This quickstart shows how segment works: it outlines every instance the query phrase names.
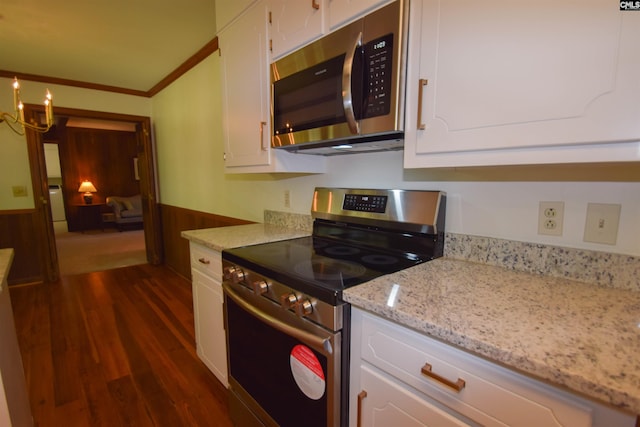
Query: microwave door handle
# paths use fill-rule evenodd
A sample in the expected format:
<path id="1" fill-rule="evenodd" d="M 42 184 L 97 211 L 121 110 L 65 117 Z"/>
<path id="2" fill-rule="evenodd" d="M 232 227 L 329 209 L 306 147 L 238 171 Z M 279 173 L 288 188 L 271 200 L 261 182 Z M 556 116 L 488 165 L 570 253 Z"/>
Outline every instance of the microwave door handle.
<path id="1" fill-rule="evenodd" d="M 352 89 L 351 84 L 353 67 L 353 63 L 357 48 L 362 45 L 362 32 L 360 32 L 355 39 L 351 46 L 352 46 L 347 52 L 343 66 L 342 83 L 342 91 L 343 105 L 348 126 L 352 134 L 359 134 L 360 132 L 358 123 L 355 118 L 353 104 Z"/>

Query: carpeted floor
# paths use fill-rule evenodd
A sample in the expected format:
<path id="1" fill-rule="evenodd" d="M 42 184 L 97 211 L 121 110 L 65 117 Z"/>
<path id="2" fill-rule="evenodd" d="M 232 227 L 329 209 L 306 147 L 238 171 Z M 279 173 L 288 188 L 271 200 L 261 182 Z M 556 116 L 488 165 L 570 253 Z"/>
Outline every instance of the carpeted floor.
<path id="1" fill-rule="evenodd" d="M 119 232 L 115 230 L 104 229 L 106 231 L 93 230 L 85 233 L 69 232 L 56 234 L 56 240 L 61 276 L 106 270 L 121 267 L 147 263 L 143 230 L 138 230 Z"/>

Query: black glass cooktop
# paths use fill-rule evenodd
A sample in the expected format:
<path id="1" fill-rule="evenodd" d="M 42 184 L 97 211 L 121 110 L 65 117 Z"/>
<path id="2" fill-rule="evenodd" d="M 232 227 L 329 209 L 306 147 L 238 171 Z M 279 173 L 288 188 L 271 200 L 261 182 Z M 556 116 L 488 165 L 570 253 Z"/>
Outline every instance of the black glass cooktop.
<path id="1" fill-rule="evenodd" d="M 313 236 L 294 239 L 225 250 L 223 250 L 223 258 L 238 265 L 252 270 L 270 279 L 275 280 L 307 294 L 334 304 L 341 296 L 341 292 L 348 287 L 363 283 L 381 275 L 391 273 L 420 263 L 426 260 L 413 254 L 369 248 Z"/>

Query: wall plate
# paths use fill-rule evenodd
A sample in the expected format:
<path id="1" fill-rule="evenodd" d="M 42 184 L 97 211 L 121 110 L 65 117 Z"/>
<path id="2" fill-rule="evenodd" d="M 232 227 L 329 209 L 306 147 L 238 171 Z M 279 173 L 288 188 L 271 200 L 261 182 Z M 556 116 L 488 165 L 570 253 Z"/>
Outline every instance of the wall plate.
<path id="1" fill-rule="evenodd" d="M 564 202 L 558 201 L 554 202 L 548 201 L 539 201 L 538 226 L 538 234 L 545 235 L 561 236 L 563 231 Z"/>
<path id="2" fill-rule="evenodd" d="M 621 204 L 610 204 L 588 203 L 584 235 L 583 241 L 588 242 L 615 245 L 617 241 L 618 230 L 621 208 Z"/>

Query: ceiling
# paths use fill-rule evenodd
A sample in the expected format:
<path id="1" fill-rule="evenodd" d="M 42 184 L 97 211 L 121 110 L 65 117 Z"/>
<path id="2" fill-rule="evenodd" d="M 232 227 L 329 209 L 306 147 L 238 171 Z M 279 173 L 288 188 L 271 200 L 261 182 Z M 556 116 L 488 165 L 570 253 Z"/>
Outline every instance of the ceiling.
<path id="1" fill-rule="evenodd" d="M 182 2 L 174 0 L 0 0 L 0 71 L 54 78 L 147 92 L 196 53 L 216 36 L 214 0 L 189 0 Z"/>

